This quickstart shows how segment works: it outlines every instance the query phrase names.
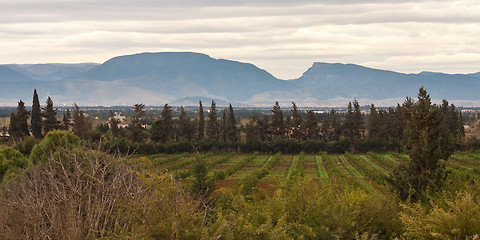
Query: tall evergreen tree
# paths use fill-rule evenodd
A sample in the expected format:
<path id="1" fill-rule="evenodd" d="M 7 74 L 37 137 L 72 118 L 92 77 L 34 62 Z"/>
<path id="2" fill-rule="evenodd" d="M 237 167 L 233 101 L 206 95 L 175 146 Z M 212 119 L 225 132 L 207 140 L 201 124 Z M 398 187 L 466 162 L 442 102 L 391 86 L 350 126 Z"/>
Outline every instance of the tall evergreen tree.
<path id="1" fill-rule="evenodd" d="M 205 123 L 204 112 L 203 108 L 202 103 L 203 102 L 199 101 L 199 107 L 198 124 L 198 140 L 200 140 L 204 139 L 205 127 Z"/>
<path id="2" fill-rule="evenodd" d="M 171 107 L 167 104 L 165 104 L 163 109 L 161 113 L 161 117 L 160 119 L 155 121 L 152 125 L 152 129 L 153 133 L 152 136 L 153 140 L 157 141 L 161 141 L 163 143 L 169 142 L 169 141 L 173 140 L 174 132 L 173 120 L 172 115 L 172 111 Z"/>
<path id="3" fill-rule="evenodd" d="M 283 136 L 284 134 L 284 127 L 283 114 L 280 106 L 279 105 L 278 101 L 276 101 L 272 111 L 272 121 L 271 125 L 274 136 Z"/>
<path id="4" fill-rule="evenodd" d="M 222 115 L 222 120 L 220 126 L 220 139 L 222 142 L 226 142 L 227 140 L 227 122 L 226 111 L 224 108 Z"/>
<path id="5" fill-rule="evenodd" d="M 135 104 L 133 105 L 135 114 L 133 116 L 129 126 L 131 132 L 132 140 L 136 142 L 140 142 L 144 140 L 145 138 L 144 127 L 143 127 L 145 119 L 146 114 L 145 113 L 144 104 Z"/>
<path id="6" fill-rule="evenodd" d="M 228 111 L 228 116 L 226 124 L 226 130 L 227 140 L 229 141 L 236 142 L 238 137 L 237 136 L 236 119 L 235 117 L 233 108 L 231 104 L 229 104 Z"/>
<path id="7" fill-rule="evenodd" d="M 191 122 L 189 118 L 187 116 L 183 106 L 181 106 L 180 110 L 180 114 L 178 118 L 178 125 L 176 133 L 176 137 L 177 141 L 187 140 L 191 140 L 193 135 L 192 132 L 191 126 Z"/>
<path id="8" fill-rule="evenodd" d="M 87 119 L 83 112 L 76 103 L 74 103 L 73 118 L 74 123 L 73 124 L 73 133 L 77 136 L 81 138 L 87 138 L 89 133 L 89 124 Z"/>
<path id="9" fill-rule="evenodd" d="M 10 136 L 10 137 L 14 138 L 18 138 L 19 134 L 18 123 L 17 125 L 16 114 L 13 112 L 11 112 L 10 117 L 8 132 Z"/>
<path id="10" fill-rule="evenodd" d="M 42 119 L 41 110 L 40 106 L 39 99 L 36 89 L 34 89 L 33 100 L 31 114 L 31 127 L 32 135 L 36 138 L 41 138 L 42 136 Z"/>
<path id="11" fill-rule="evenodd" d="M 250 141 L 254 141 L 263 140 L 261 137 L 261 133 L 263 130 L 261 124 L 260 126 L 260 121 L 261 121 L 258 115 L 254 112 L 250 118 L 250 119 L 246 126 L 246 138 L 247 142 Z"/>
<path id="12" fill-rule="evenodd" d="M 18 130 L 17 135 L 16 137 L 24 139 L 23 138 L 30 135 L 28 124 L 28 120 L 30 113 L 26 110 L 24 102 L 20 100 L 18 103 L 16 116 L 15 121 L 16 119 L 16 129 Z"/>
<path id="13" fill-rule="evenodd" d="M 41 108 L 43 109 L 43 119 L 44 117 L 43 126 L 44 132 L 47 133 L 50 131 L 61 128 L 60 127 L 60 123 L 57 119 L 56 117 L 57 113 L 57 109 L 53 109 L 53 102 L 49 95 L 47 99 L 47 100 L 45 108 Z"/>
<path id="14" fill-rule="evenodd" d="M 418 94 L 418 101 L 414 103 L 411 107 L 405 109 L 406 123 L 405 135 L 408 139 L 406 146 L 407 152 L 410 157 L 410 161 L 400 165 L 394 172 L 392 177 L 389 181 L 403 199 L 405 199 L 410 196 L 417 199 L 427 189 L 435 189 L 440 186 L 444 175 L 444 167 L 439 161 L 440 159 L 447 160 L 453 152 L 453 139 L 444 123 L 444 116 L 438 106 L 432 105 L 430 97 L 425 89 L 421 87 Z M 412 195 L 412 188 L 414 191 Z"/>
<path id="15" fill-rule="evenodd" d="M 368 137 L 371 138 L 376 138 L 380 137 L 381 129 L 379 128 L 383 125 L 380 124 L 380 118 L 379 114 L 374 105 L 375 104 L 371 104 L 370 111 L 367 121 L 367 129 Z"/>
<path id="16" fill-rule="evenodd" d="M 336 111 L 333 109 L 331 109 L 326 120 L 323 121 L 321 127 L 321 134 L 324 140 L 329 141 L 336 141 L 340 139 L 342 131 L 342 127 L 338 119 Z"/>
<path id="17" fill-rule="evenodd" d="M 292 100 L 292 125 L 293 137 L 296 139 L 301 139 L 302 137 L 302 130 L 301 128 L 302 118 L 295 103 Z"/>
<path id="18" fill-rule="evenodd" d="M 71 125 L 72 125 L 71 122 L 71 111 L 69 109 L 65 109 L 67 110 L 63 113 L 62 124 L 61 128 L 64 130 L 69 130 Z"/>
<path id="19" fill-rule="evenodd" d="M 305 136 L 307 140 L 315 140 L 318 138 L 319 134 L 318 122 L 314 112 L 313 110 L 307 110 L 306 112 L 305 127 L 304 132 L 305 130 Z"/>
<path id="20" fill-rule="evenodd" d="M 208 118 L 208 122 L 206 128 L 206 132 L 207 138 L 215 140 L 218 140 L 219 138 L 219 126 L 216 111 L 216 103 L 212 100 L 211 106 Z"/>

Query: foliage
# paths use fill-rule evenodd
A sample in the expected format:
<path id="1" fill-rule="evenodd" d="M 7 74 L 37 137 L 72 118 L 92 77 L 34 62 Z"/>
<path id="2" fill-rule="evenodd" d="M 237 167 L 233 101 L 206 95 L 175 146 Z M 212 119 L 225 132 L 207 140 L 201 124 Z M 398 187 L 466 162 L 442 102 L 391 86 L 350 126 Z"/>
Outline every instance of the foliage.
<path id="1" fill-rule="evenodd" d="M 10 180 L 29 166 L 29 162 L 26 157 L 16 150 L 12 148 L 8 147 L 0 147 L 0 183 Z"/>
<path id="2" fill-rule="evenodd" d="M 75 147 L 79 145 L 80 139 L 74 135 L 67 131 L 61 130 L 55 130 L 48 133 L 42 141 L 38 144 L 34 146 L 31 152 L 30 157 L 31 162 L 34 164 L 47 161 L 56 151 L 63 148 L 70 149 Z"/>
<path id="3" fill-rule="evenodd" d="M 447 160 L 453 152 L 453 139 L 443 122 L 443 116 L 436 105 L 432 105 L 430 97 L 423 88 L 419 88 L 418 101 L 410 105 L 410 103 L 405 104 L 405 114 L 407 122 L 407 126 L 405 130 L 405 134 L 408 140 L 406 145 L 407 151 L 410 157 L 410 161 L 400 165 L 394 172 L 390 182 L 394 188 L 404 200 L 409 197 L 419 198 L 421 193 L 429 189 L 435 189 L 441 184 L 444 177 L 443 171 L 444 167 L 439 161 L 440 159 Z"/>
<path id="4" fill-rule="evenodd" d="M 423 207 L 421 203 L 409 204 L 407 203 L 401 204 L 402 210 L 400 217 L 405 226 L 405 236 L 420 239 L 475 239 L 479 237 L 480 231 L 480 200 L 477 194 L 467 191 L 463 191 L 457 193 L 454 197 L 444 194 L 437 200 L 438 204 L 432 201 L 428 205 Z"/>

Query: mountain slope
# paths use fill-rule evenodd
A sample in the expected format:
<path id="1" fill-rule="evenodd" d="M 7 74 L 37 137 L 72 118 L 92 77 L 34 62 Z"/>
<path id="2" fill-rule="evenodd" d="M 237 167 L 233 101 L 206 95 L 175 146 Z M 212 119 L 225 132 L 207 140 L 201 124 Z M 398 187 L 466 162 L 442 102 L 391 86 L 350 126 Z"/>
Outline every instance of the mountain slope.
<path id="1" fill-rule="evenodd" d="M 277 79 L 267 72 L 251 64 L 219 59 L 214 59 L 204 54 L 184 52 L 186 53 L 144 53 L 113 58 L 101 65 L 83 74 L 77 75 L 74 79 L 106 81 L 121 81 L 128 85 L 132 85 L 158 93 L 169 94 L 179 98 L 195 96 L 213 97 L 236 102 L 243 101 L 258 93 L 273 90 L 279 90 L 291 84 Z"/>

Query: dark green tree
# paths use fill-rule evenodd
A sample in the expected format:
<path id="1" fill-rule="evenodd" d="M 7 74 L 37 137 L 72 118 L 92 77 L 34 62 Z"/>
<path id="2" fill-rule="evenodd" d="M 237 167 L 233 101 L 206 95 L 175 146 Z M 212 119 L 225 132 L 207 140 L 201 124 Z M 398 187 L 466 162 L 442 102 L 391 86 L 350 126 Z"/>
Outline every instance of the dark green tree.
<path id="1" fill-rule="evenodd" d="M 199 107 L 198 124 L 198 140 L 200 140 L 204 139 L 205 129 L 205 123 L 204 112 L 203 108 L 202 103 L 203 102 L 199 101 Z"/>
<path id="2" fill-rule="evenodd" d="M 304 129 L 305 133 L 305 138 L 308 140 L 317 140 L 319 135 L 319 130 L 318 123 L 317 119 L 313 110 L 307 110 L 306 113 L 305 125 Z"/>
<path id="3" fill-rule="evenodd" d="M 165 104 L 163 110 L 162 110 L 160 119 L 156 120 L 152 125 L 152 139 L 155 141 L 159 141 L 163 143 L 166 143 L 172 140 L 173 140 L 174 132 L 173 120 L 172 115 L 172 111 L 171 107 L 167 104 Z"/>
<path id="4" fill-rule="evenodd" d="M 227 140 L 227 122 L 226 111 L 224 108 L 222 115 L 222 120 L 220 124 L 220 139 L 222 142 L 226 142 Z"/>
<path id="5" fill-rule="evenodd" d="M 340 139 L 342 131 L 342 127 L 340 124 L 336 111 L 332 108 L 327 118 L 322 122 L 321 129 L 321 134 L 325 141 L 336 141 Z"/>
<path id="6" fill-rule="evenodd" d="M 110 110 L 109 127 L 109 129 L 113 137 L 118 137 L 120 134 L 119 123 L 120 125 L 120 120 L 115 118 L 115 115 L 112 110 Z"/>
<path id="7" fill-rule="evenodd" d="M 89 136 L 90 126 L 89 122 L 87 118 L 84 114 L 83 112 L 76 103 L 74 103 L 73 118 L 73 133 L 77 136 L 83 139 L 85 139 Z"/>
<path id="8" fill-rule="evenodd" d="M 405 108 L 405 116 L 406 122 L 405 137 L 407 138 L 406 149 L 411 161 L 402 164 L 396 169 L 389 181 L 402 199 L 411 197 L 417 200 L 426 189 L 435 190 L 440 186 L 444 177 L 444 167 L 440 162 L 441 158 L 446 161 L 454 151 L 453 144 L 453 138 L 448 129 L 444 123 L 444 116 L 438 106 L 432 105 L 430 97 L 422 86 L 419 90 L 417 102 L 410 106 Z"/>
<path id="9" fill-rule="evenodd" d="M 302 139 L 303 136 L 301 127 L 302 119 L 302 118 L 295 103 L 292 100 L 292 125 L 293 137 L 296 139 Z"/>
<path id="10" fill-rule="evenodd" d="M 33 100 L 31 114 L 31 127 L 32 135 L 37 139 L 42 137 L 42 119 L 41 110 L 40 106 L 39 99 L 36 89 L 34 89 Z"/>
<path id="11" fill-rule="evenodd" d="M 69 130 L 71 125 L 72 125 L 71 122 L 71 111 L 68 109 L 63 113 L 62 124 L 61 128 L 64 130 Z"/>
<path id="12" fill-rule="evenodd" d="M 17 138 L 19 136 L 18 123 L 17 125 L 16 115 L 13 111 L 10 115 L 10 118 L 8 132 L 11 138 Z"/>
<path id="13" fill-rule="evenodd" d="M 177 141 L 188 140 L 192 140 L 193 134 L 192 124 L 190 119 L 187 115 L 185 111 L 183 106 L 181 106 L 180 110 L 180 114 L 178 118 L 178 125 L 176 133 L 176 137 Z"/>
<path id="14" fill-rule="evenodd" d="M 133 141 L 137 142 L 141 142 L 145 139 L 145 135 L 144 130 L 145 132 L 144 123 L 146 114 L 145 113 L 144 104 L 134 104 L 133 106 L 135 114 L 134 114 L 132 118 L 129 126 L 131 135 Z"/>
<path id="15" fill-rule="evenodd" d="M 57 113 L 57 109 L 53 109 L 53 102 L 49 95 L 47 99 L 46 105 L 43 109 L 42 107 L 43 112 L 42 114 L 44 119 L 43 124 L 43 129 L 45 133 L 47 133 L 53 130 L 59 129 L 60 127 L 60 123 L 57 119 L 56 117 Z"/>
<path id="16" fill-rule="evenodd" d="M 231 104 L 229 104 L 228 111 L 228 116 L 226 124 L 226 136 L 228 141 L 235 142 L 238 140 L 237 134 L 236 119 L 235 117 L 233 108 Z"/>
<path id="17" fill-rule="evenodd" d="M 28 119 L 30 114 L 29 111 L 26 110 L 24 102 L 20 100 L 18 103 L 16 116 L 15 120 L 16 124 L 16 129 L 18 130 L 17 134 L 18 135 L 13 137 L 15 137 L 24 139 L 23 138 L 30 135 L 28 123 Z"/>
<path id="18" fill-rule="evenodd" d="M 283 114 L 280 106 L 279 105 L 279 104 L 277 100 L 272 111 L 272 121 L 271 125 L 272 131 L 274 136 L 281 137 L 284 135 L 284 123 Z"/>
<path id="19" fill-rule="evenodd" d="M 367 130 L 368 138 L 379 138 L 381 133 L 381 125 L 382 127 L 381 120 L 379 114 L 374 105 L 375 104 L 371 104 L 370 111 L 367 121 Z"/>
<path id="20" fill-rule="evenodd" d="M 220 128 L 219 130 L 219 125 L 216 112 L 217 112 L 216 108 L 216 104 L 212 99 L 212 101 L 208 117 L 208 122 L 206 128 L 206 134 L 208 139 L 218 140 L 219 138 L 219 134 Z"/>

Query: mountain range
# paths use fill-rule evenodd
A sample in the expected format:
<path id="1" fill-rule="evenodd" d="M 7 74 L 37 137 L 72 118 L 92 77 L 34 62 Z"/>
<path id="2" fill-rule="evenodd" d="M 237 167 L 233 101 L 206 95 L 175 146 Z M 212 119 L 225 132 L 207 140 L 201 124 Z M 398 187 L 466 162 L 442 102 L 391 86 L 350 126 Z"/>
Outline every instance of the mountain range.
<path id="1" fill-rule="evenodd" d="M 197 105 L 199 100 L 206 101 L 213 98 L 220 106 L 229 103 L 239 106 L 270 106 L 276 101 L 285 104 L 295 101 L 299 106 L 343 106 L 355 98 L 362 104 L 374 103 L 381 106 L 390 106 L 403 102 L 406 96 L 415 97 L 420 87 L 424 86 L 433 99 L 447 99 L 457 105 L 468 106 L 480 106 L 480 72 L 469 74 L 450 74 L 431 72 L 423 72 L 416 74 L 408 74 L 370 68 L 352 64 L 315 62 L 303 75 L 296 79 L 282 80 L 252 64 L 222 59 L 216 59 L 200 53 L 182 52 L 163 52 L 159 53 L 144 53 L 115 57 L 102 64 L 89 63 L 75 64 L 12 64 L 0 65 L 0 105 L 15 105 L 19 99 L 30 103 L 34 87 L 41 97 L 51 96 L 55 103 L 70 105 L 74 102 L 80 105 L 131 105 L 137 103 L 143 103 L 149 105 Z"/>

